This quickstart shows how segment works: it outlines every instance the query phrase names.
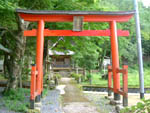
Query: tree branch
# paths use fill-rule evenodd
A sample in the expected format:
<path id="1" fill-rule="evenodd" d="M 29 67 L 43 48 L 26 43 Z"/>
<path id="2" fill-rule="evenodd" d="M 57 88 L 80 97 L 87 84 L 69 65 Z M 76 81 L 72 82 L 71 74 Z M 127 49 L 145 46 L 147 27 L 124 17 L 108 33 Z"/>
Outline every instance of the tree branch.
<path id="1" fill-rule="evenodd" d="M 0 30 L 5 30 L 11 34 L 15 39 L 16 40 L 18 40 L 13 32 L 8 29 L 9 28 L 4 27 L 0 27 Z"/>
<path id="2" fill-rule="evenodd" d="M 7 53 L 11 53 L 13 51 L 9 49 L 4 47 L 1 43 L 0 45 L 0 50 L 1 50 Z"/>
<path id="3" fill-rule="evenodd" d="M 21 44 L 22 44 L 21 39 L 20 41 L 12 31 L 5 27 L 0 27 L 0 30 L 4 30 L 10 33 L 11 36 L 17 41 Z M 6 33 L 6 32 L 5 31 L 5 33 Z"/>

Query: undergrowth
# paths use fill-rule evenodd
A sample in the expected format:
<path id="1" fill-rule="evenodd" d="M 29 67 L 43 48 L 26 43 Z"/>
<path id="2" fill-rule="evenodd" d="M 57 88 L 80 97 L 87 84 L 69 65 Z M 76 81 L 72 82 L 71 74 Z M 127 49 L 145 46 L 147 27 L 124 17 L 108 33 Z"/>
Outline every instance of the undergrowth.
<path id="1" fill-rule="evenodd" d="M 28 98 L 30 94 L 30 90 L 28 89 L 23 88 L 19 88 L 17 89 L 10 89 L 7 93 L 6 91 L 3 95 L 2 101 L 4 106 L 5 107 L 9 110 L 19 112 L 23 112 L 23 113 L 27 112 L 27 111 L 29 107 L 29 101 L 28 99 L 30 98 Z"/>
<path id="2" fill-rule="evenodd" d="M 3 96 L 0 100 L 2 104 L 0 104 L 0 108 L 2 107 L 6 107 L 8 110 L 18 112 L 24 113 L 28 113 L 29 112 L 34 113 L 33 111 L 29 110 L 29 103 L 30 105 L 29 101 L 30 97 L 29 99 L 30 95 L 30 89 L 20 88 L 16 89 L 11 89 L 7 92 L 3 93 Z M 43 92 L 43 97 L 45 97 L 48 93 L 48 89 L 44 89 Z"/>
<path id="3" fill-rule="evenodd" d="M 136 105 L 129 107 L 124 108 L 126 109 L 121 110 L 121 113 L 150 113 L 150 99 L 147 100 L 143 99 L 142 102 L 138 102 L 137 105 Z"/>

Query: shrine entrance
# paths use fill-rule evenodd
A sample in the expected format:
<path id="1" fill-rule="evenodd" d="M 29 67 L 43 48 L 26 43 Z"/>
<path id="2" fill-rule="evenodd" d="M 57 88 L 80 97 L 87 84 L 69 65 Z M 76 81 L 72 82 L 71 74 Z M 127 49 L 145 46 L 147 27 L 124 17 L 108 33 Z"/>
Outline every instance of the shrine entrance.
<path id="1" fill-rule="evenodd" d="M 130 19 L 131 19 L 134 14 L 134 11 L 120 12 L 110 12 L 90 11 L 40 11 L 24 10 L 18 9 L 16 10 L 20 17 L 25 21 L 36 22 L 38 23 L 38 27 L 37 29 L 27 30 L 24 31 L 24 36 L 35 36 L 37 37 L 36 56 L 36 64 L 32 65 L 31 78 L 31 93 L 30 100 L 31 104 L 30 106 L 33 110 L 34 108 L 34 104 L 35 102 L 39 102 L 42 94 L 43 88 L 43 59 L 44 41 L 44 37 L 47 36 L 110 36 L 111 45 L 112 61 L 112 66 L 108 66 L 108 96 L 110 96 L 112 90 L 114 93 L 114 100 L 120 100 L 120 95 L 123 95 L 123 106 L 127 106 L 128 101 L 127 100 L 128 96 L 127 91 L 128 93 L 127 74 L 127 66 L 123 66 L 123 69 L 120 69 L 119 62 L 118 44 L 118 40 L 117 37 L 120 36 L 129 36 L 129 31 L 123 30 L 117 30 L 117 22 L 126 22 Z M 73 22 L 75 25 L 72 30 L 53 30 L 45 29 L 44 26 L 45 22 Z M 105 30 L 82 30 L 83 21 L 84 22 L 105 22 L 109 23 L 110 27 L 109 29 Z M 123 73 L 123 90 L 120 89 L 120 74 L 118 73 Z M 113 78 L 113 88 L 111 85 L 112 81 L 111 74 L 112 72 Z"/>

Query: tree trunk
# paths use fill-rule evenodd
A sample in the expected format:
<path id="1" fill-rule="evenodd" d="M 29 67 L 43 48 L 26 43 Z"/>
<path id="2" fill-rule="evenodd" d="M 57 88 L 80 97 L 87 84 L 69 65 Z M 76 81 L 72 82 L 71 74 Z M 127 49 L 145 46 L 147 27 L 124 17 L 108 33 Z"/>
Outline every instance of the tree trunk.
<path id="1" fill-rule="evenodd" d="M 48 73 L 50 69 L 50 64 L 51 62 L 50 61 L 49 50 L 51 42 L 51 40 L 48 40 L 47 51 L 47 58 L 46 58 L 48 62 L 46 65 L 46 69 Z"/>
<path id="2" fill-rule="evenodd" d="M 103 48 L 103 52 L 100 58 L 99 59 L 99 71 L 103 70 L 102 69 L 102 65 L 104 60 L 104 58 L 106 54 L 106 50 L 107 49 Z"/>
<path id="3" fill-rule="evenodd" d="M 76 74 L 79 74 L 79 70 L 78 65 L 76 62 L 75 70 Z"/>
<path id="4" fill-rule="evenodd" d="M 47 68 L 46 70 L 47 64 L 47 56 L 48 52 L 47 54 L 48 50 L 47 52 L 48 46 L 48 41 L 46 39 L 44 42 L 44 52 L 43 59 L 43 63 L 44 69 L 43 67 L 44 76 L 47 72 Z"/>
<path id="5" fill-rule="evenodd" d="M 91 86 L 92 84 L 92 75 L 91 70 L 89 70 L 90 78 L 89 80 L 90 84 Z"/>
<path id="6" fill-rule="evenodd" d="M 28 23 L 24 23 L 24 25 L 18 16 L 17 14 L 16 16 L 16 21 L 18 26 L 18 30 L 16 31 L 12 31 L 8 30 L 9 32 L 7 33 L 11 34 L 11 38 L 12 36 L 14 40 L 13 40 L 10 42 L 14 44 L 12 47 L 12 45 L 8 43 L 10 47 L 10 48 L 14 48 L 12 49 L 13 51 L 10 55 L 6 54 L 5 55 L 5 65 L 7 68 L 8 73 L 8 77 L 7 88 L 6 86 L 5 91 L 7 91 L 12 88 L 14 89 L 18 87 L 18 79 L 19 77 L 20 87 L 22 87 L 22 69 L 24 64 L 23 63 L 23 58 L 25 51 L 26 41 L 26 37 L 23 37 L 23 32 L 26 27 L 30 24 Z M 7 42 L 6 36 L 2 38 Z"/>
<path id="7" fill-rule="evenodd" d="M 83 68 L 83 72 L 82 83 L 86 78 L 86 68 Z"/>

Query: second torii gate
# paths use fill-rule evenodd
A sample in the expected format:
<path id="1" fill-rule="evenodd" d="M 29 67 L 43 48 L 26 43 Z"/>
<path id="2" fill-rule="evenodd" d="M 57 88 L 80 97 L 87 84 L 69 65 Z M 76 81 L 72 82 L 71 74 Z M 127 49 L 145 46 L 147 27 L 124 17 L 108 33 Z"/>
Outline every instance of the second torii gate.
<path id="1" fill-rule="evenodd" d="M 113 75 L 113 84 L 114 100 L 120 100 L 120 95 L 119 97 L 120 91 L 120 77 L 118 69 L 120 69 L 119 64 L 118 42 L 117 36 L 129 36 L 129 32 L 125 30 L 117 30 L 117 26 L 116 23 L 119 22 L 125 22 L 132 18 L 134 11 L 118 12 L 110 12 L 90 11 L 37 11 L 16 9 L 17 13 L 19 13 L 19 16 L 26 21 L 35 22 L 39 23 L 38 24 L 38 28 L 37 29 L 29 30 L 25 30 L 24 32 L 24 36 L 35 36 L 37 37 L 36 56 L 36 65 L 32 66 L 32 70 L 31 75 L 32 73 L 31 80 L 31 98 L 30 96 L 31 104 L 31 108 L 34 108 L 34 102 L 36 97 L 36 101 L 40 101 L 40 99 L 43 89 L 43 58 L 44 40 L 44 36 L 110 36 L 111 45 L 112 61 L 112 70 L 111 68 Z M 105 22 L 109 23 L 110 27 L 110 29 L 106 30 L 85 30 L 81 31 L 63 30 L 54 30 L 44 29 L 45 22 L 73 22 L 73 18 L 77 16 L 81 17 L 83 18 L 83 22 Z"/>

